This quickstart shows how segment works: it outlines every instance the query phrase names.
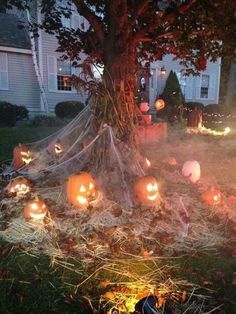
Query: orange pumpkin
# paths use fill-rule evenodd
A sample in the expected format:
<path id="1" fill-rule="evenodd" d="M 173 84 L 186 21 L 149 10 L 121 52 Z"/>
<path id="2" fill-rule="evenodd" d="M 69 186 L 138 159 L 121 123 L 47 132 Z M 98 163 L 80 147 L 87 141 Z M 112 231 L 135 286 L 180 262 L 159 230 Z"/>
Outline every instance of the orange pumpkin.
<path id="1" fill-rule="evenodd" d="M 73 174 L 69 176 L 67 183 L 67 195 L 68 199 L 72 205 L 79 206 L 88 204 L 88 203 L 96 198 L 96 194 L 95 182 L 91 175 L 89 173 L 85 172 L 81 172 L 80 174 Z"/>
<path id="2" fill-rule="evenodd" d="M 26 219 L 30 219 L 39 220 L 43 219 L 46 215 L 48 211 L 47 207 L 44 201 L 41 199 L 35 198 L 37 199 L 28 202 L 25 207 L 23 213 L 24 218 Z"/>
<path id="3" fill-rule="evenodd" d="M 208 205 L 212 206 L 215 205 L 219 205 L 221 202 L 221 194 L 219 190 L 214 187 L 211 187 L 211 188 L 205 191 L 201 194 L 201 197 L 202 201 Z"/>
<path id="4" fill-rule="evenodd" d="M 32 159 L 31 153 L 28 147 L 24 145 L 19 144 L 19 145 L 14 148 L 13 153 L 13 167 L 16 169 L 18 169 L 30 163 Z"/>
<path id="5" fill-rule="evenodd" d="M 134 194 L 137 200 L 141 203 L 148 204 L 156 202 L 158 199 L 159 194 L 157 181 L 155 177 L 151 176 L 146 176 L 138 178 L 134 185 Z"/>
<path id="6" fill-rule="evenodd" d="M 155 101 L 155 106 L 156 110 L 160 110 L 164 108 L 165 106 L 165 101 L 162 99 L 160 98 Z"/>
<path id="7" fill-rule="evenodd" d="M 26 178 L 21 176 L 13 179 L 12 179 L 7 188 L 8 193 L 16 193 L 17 196 L 22 196 L 26 194 L 30 191 L 30 185 L 31 187 L 30 181 Z"/>
<path id="8" fill-rule="evenodd" d="M 62 145 L 58 140 L 58 142 L 54 144 L 54 148 L 56 155 L 60 155 L 63 151 L 63 149 Z"/>

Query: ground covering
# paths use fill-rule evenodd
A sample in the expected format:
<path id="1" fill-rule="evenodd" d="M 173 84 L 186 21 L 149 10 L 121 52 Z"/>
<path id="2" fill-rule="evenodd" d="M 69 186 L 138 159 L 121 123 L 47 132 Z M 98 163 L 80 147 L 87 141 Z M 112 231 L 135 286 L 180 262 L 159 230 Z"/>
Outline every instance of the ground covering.
<path id="1" fill-rule="evenodd" d="M 184 292 L 194 291 L 194 295 L 190 302 L 194 304 L 186 313 L 206 313 L 205 306 L 209 310 L 215 308 L 214 313 L 225 313 L 232 314 L 236 311 L 235 296 L 235 206 L 236 176 L 234 172 L 236 160 L 235 132 L 225 137 L 215 137 L 207 135 L 187 135 L 184 128 L 170 127 L 167 141 L 141 147 L 144 154 L 151 162 L 150 173 L 158 178 L 161 196 L 169 206 L 165 206 L 156 216 L 148 230 L 154 230 L 157 224 L 168 226 L 168 232 L 149 233 L 130 241 L 129 245 L 124 241 L 125 254 L 118 245 L 112 246 L 111 240 L 120 230 L 110 227 L 108 237 L 101 238 L 102 233 L 96 234 L 96 241 L 110 248 L 97 255 L 97 259 L 86 268 L 76 256 L 80 253 L 70 254 L 76 250 L 73 238 L 63 236 L 64 240 L 58 242 L 59 247 L 64 253 L 62 258 L 49 259 L 44 253 L 37 254 L 20 243 L 8 244 L 2 242 L 1 277 L 0 284 L 6 297 L 1 299 L 1 313 L 16 313 L 20 311 L 26 313 L 43 313 L 47 312 L 64 313 L 91 313 L 90 299 L 95 308 L 99 308 L 99 301 L 103 295 L 103 301 L 109 306 L 117 306 L 117 302 L 125 302 L 119 295 L 129 296 L 132 290 L 146 280 L 144 287 L 136 293 L 134 301 L 138 294 L 144 296 L 148 288 L 155 286 L 160 289 L 163 284 L 166 290 L 182 291 L 180 297 L 185 302 Z M 200 161 L 202 173 L 200 181 L 194 185 L 181 175 L 181 170 L 184 160 L 194 159 Z M 213 185 L 220 189 L 222 194 L 222 203 L 218 206 L 205 206 L 200 199 L 201 191 Z M 171 297 L 164 313 L 183 313 L 186 309 L 178 307 Z M 184 231 L 184 241 L 175 238 L 175 231 L 182 227 Z M 7 209 L 5 205 L 0 230 L 5 230 Z M 195 294 L 212 296 L 210 300 L 201 298 L 195 301 Z M 141 210 L 139 220 L 141 226 L 143 217 L 147 223 L 147 218 Z M 171 223 L 167 224 L 174 216 L 173 235 L 170 231 Z M 109 254 L 113 255 L 115 249 L 116 259 L 109 260 Z M 22 142 L 28 141 L 22 137 Z M 115 211 L 116 216 L 121 215 Z M 93 249 L 91 244 L 88 249 Z M 159 303 L 163 298 L 159 297 Z"/>

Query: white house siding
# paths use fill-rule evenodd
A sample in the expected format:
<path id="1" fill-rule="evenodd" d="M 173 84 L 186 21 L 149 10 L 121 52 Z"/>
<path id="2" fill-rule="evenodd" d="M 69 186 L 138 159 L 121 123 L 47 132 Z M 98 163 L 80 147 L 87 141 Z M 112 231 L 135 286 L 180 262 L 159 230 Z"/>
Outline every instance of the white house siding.
<path id="1" fill-rule="evenodd" d="M 44 32 L 41 32 L 41 38 L 38 40 L 41 40 L 42 54 L 42 60 L 41 71 L 43 75 L 43 79 L 45 86 L 46 95 L 50 111 L 50 112 L 54 112 L 55 105 L 59 102 L 66 101 L 74 100 L 75 101 L 82 101 L 84 104 L 87 97 L 85 93 L 76 91 L 77 90 L 67 91 L 56 91 L 58 90 L 52 91 L 53 90 L 49 87 L 48 78 L 48 73 L 49 59 L 51 60 L 53 59 L 49 57 L 59 58 L 62 54 L 56 52 L 58 45 L 57 39 L 52 35 L 48 34 Z M 76 73 L 76 68 L 74 73 L 75 75 Z"/>
<path id="2" fill-rule="evenodd" d="M 205 71 L 200 73 L 210 75 L 210 84 L 209 97 L 208 99 L 200 98 L 200 76 L 191 76 L 187 77 L 187 86 L 185 98 L 186 102 L 194 101 L 203 103 L 205 105 L 212 103 L 217 104 L 219 101 L 219 93 L 220 75 L 221 59 L 219 58 L 215 63 L 207 61 L 207 66 Z M 157 61 L 152 63 L 150 69 L 153 74 L 150 80 L 150 88 L 149 92 L 150 104 L 153 104 L 157 96 L 163 92 L 165 86 L 166 80 L 171 70 L 177 73 L 183 69 L 183 66 L 179 65 L 178 60 L 173 62 L 173 55 L 166 55 L 162 61 Z M 166 74 L 161 74 L 160 69 L 164 66 L 166 70 Z"/>
<path id="3" fill-rule="evenodd" d="M 0 90 L 0 101 L 6 101 L 18 105 L 23 105 L 27 107 L 31 111 L 36 113 L 40 112 L 40 93 L 37 80 L 34 69 L 32 60 L 32 56 L 29 54 L 6 52 L 3 53 L 7 53 L 8 79 L 8 90 Z"/>

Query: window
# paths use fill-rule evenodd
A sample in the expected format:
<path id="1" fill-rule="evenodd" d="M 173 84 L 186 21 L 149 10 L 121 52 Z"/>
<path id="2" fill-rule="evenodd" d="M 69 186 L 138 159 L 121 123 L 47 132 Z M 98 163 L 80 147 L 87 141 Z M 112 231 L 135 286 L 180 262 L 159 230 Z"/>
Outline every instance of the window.
<path id="1" fill-rule="evenodd" d="M 67 60 L 58 59 L 56 56 L 47 56 L 48 78 L 48 91 L 51 92 L 55 92 L 59 91 L 70 92 L 72 91 L 75 92 L 72 87 L 71 82 L 71 78 L 72 74 L 75 74 L 75 69 L 71 67 L 71 62 Z"/>
<path id="2" fill-rule="evenodd" d="M 9 86 L 8 85 L 8 64 L 7 53 L 4 53 L 0 52 L 0 90 L 8 90 Z"/>
<path id="3" fill-rule="evenodd" d="M 200 98 L 204 98 L 208 99 L 209 97 L 209 92 L 210 76 L 205 74 L 201 76 L 201 80 L 200 93 Z"/>
<path id="4" fill-rule="evenodd" d="M 72 73 L 71 64 L 69 61 L 61 60 L 57 60 L 57 88 L 58 90 L 67 91 L 71 91 L 71 77 Z"/>

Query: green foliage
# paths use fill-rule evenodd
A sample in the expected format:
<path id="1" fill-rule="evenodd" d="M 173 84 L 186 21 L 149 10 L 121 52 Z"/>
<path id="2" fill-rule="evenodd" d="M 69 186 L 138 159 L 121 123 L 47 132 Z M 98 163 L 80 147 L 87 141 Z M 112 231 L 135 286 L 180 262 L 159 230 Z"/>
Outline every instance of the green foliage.
<path id="1" fill-rule="evenodd" d="M 167 78 L 165 87 L 163 92 L 159 97 L 163 99 L 164 99 L 166 106 L 162 112 L 161 114 L 167 117 L 169 121 L 173 121 L 177 119 L 177 117 L 180 121 L 182 118 L 182 114 L 184 102 L 184 98 L 176 73 L 172 71 L 170 71 L 168 78 Z"/>
<path id="2" fill-rule="evenodd" d="M 182 93 L 178 78 L 177 77 L 176 73 L 172 71 L 170 71 L 168 78 L 167 78 L 165 87 L 163 92 L 161 96 L 160 97 L 164 99 L 167 106 L 176 107 L 180 107 L 178 106 L 184 103 L 184 97 Z"/>
<path id="3" fill-rule="evenodd" d="M 28 111 L 26 107 L 22 106 L 17 106 L 7 102 L 1 101 L 0 102 L 0 124 L 12 126 L 16 126 L 15 125 L 18 120 L 22 120 L 28 118 Z"/>
<path id="4" fill-rule="evenodd" d="M 61 102 L 57 104 L 55 108 L 55 112 L 56 116 L 63 119 L 64 118 L 72 118 L 74 117 L 83 110 L 84 106 L 84 105 L 82 102 L 78 101 L 64 101 L 66 102 Z"/>
<path id="5" fill-rule="evenodd" d="M 12 158 L 12 151 L 14 147 L 20 143 L 26 143 L 35 141 L 45 137 L 53 133 L 57 130 L 58 130 L 58 127 L 35 127 L 27 125 L 19 125 L 14 128 L 6 127 L 1 127 L 0 130 L 0 162 L 4 161 L 9 160 Z"/>
<path id="6" fill-rule="evenodd" d="M 29 113 L 28 109 L 24 106 L 15 106 L 16 110 L 16 115 L 17 121 L 22 120 L 28 119 L 28 115 Z"/>

